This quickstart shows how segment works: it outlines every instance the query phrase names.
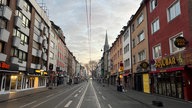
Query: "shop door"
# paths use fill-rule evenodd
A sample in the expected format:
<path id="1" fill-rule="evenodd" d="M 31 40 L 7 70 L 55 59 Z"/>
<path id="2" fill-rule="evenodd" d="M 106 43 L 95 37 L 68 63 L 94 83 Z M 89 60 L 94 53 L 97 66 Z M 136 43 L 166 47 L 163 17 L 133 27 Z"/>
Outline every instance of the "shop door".
<path id="1" fill-rule="evenodd" d="M 11 76 L 11 90 L 16 90 L 16 88 L 17 76 Z"/>
<path id="2" fill-rule="evenodd" d="M 5 80 L 5 91 L 9 91 L 10 89 L 10 85 L 11 75 L 6 75 Z"/>

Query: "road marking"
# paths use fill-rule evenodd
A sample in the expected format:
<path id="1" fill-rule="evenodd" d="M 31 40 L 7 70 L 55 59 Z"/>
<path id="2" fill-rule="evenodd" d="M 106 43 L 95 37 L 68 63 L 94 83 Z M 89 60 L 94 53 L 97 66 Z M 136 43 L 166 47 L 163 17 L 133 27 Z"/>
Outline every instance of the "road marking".
<path id="1" fill-rule="evenodd" d="M 32 107 L 30 108 L 35 108 L 41 105 L 42 104 L 43 104 L 61 95 L 70 91 L 76 87 L 74 87 L 70 89 L 58 94 L 53 96 L 54 97 L 51 97 L 46 100 L 39 103 Z M 78 89 L 73 92 L 73 95 L 75 91 L 76 92 L 83 87 L 79 87 Z M 70 94 L 69 96 L 71 96 Z M 68 96 L 68 98 L 69 98 L 69 97 Z M 67 99 L 67 98 L 66 97 L 66 99 Z"/>
<path id="2" fill-rule="evenodd" d="M 67 108 L 65 107 L 69 107 L 72 102 L 72 100 L 71 100 L 63 107 Z"/>
<path id="3" fill-rule="evenodd" d="M 109 108 L 113 108 L 112 107 L 109 103 L 108 106 Z"/>
<path id="4" fill-rule="evenodd" d="M 83 87 L 79 87 L 78 89 L 73 92 L 65 98 L 64 99 L 64 100 L 63 100 L 54 107 L 54 108 L 58 108 L 61 104 L 63 104 L 64 101 L 65 101 L 73 95 L 80 89 Z"/>
<path id="5" fill-rule="evenodd" d="M 31 102 L 22 106 L 19 107 L 22 108 L 30 105 L 38 101 L 34 101 L 32 102 Z"/>
<path id="6" fill-rule="evenodd" d="M 45 96 L 48 98 L 54 95 L 55 94 L 50 94 L 52 95 Z"/>
<path id="7" fill-rule="evenodd" d="M 107 99 L 103 96 L 102 95 L 103 100 L 105 100 Z"/>
<path id="8" fill-rule="evenodd" d="M 79 101 L 76 108 L 80 108 L 84 98 L 86 92 L 90 83 L 88 83 L 84 91 L 84 92 Z"/>
<path id="9" fill-rule="evenodd" d="M 99 102 L 98 98 L 96 94 L 95 89 L 92 84 L 92 80 L 91 82 L 91 85 L 93 89 L 95 97 L 96 97 L 96 101 L 98 106 L 98 108 L 101 108 L 101 106 Z"/>
<path id="10" fill-rule="evenodd" d="M 77 94 L 73 97 L 77 97 L 79 95 Z"/>

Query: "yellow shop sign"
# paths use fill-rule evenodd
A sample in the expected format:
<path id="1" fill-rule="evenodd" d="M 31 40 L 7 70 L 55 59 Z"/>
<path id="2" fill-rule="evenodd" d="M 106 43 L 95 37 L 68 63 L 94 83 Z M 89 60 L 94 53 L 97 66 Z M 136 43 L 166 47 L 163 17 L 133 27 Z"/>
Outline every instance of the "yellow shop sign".
<path id="1" fill-rule="evenodd" d="M 155 63 L 156 67 L 157 68 L 161 68 L 173 65 L 176 65 L 177 64 L 176 59 L 173 55 L 172 57 L 169 57 L 158 60 L 157 59 Z"/>

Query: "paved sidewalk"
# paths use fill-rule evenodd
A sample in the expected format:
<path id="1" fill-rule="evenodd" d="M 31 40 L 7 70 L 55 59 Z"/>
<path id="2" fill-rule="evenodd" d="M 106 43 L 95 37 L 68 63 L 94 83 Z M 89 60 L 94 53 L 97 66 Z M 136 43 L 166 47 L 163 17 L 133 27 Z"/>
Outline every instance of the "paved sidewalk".
<path id="1" fill-rule="evenodd" d="M 178 99 L 176 98 L 170 97 L 154 94 L 150 94 L 137 91 L 133 90 L 128 90 L 125 92 L 120 92 L 118 93 L 123 93 L 134 100 L 138 101 L 145 104 L 151 104 L 152 106 L 152 101 L 161 101 L 163 103 L 163 107 L 161 108 L 192 108 L 192 102 L 186 101 L 182 99 Z M 106 85 L 105 87 L 109 87 L 109 88 L 114 90 L 118 92 L 117 89 L 117 87 L 113 85 L 109 85 L 109 86 Z M 153 105 L 156 107 L 158 106 Z"/>
<path id="2" fill-rule="evenodd" d="M 37 93 L 43 92 L 49 90 L 47 87 L 42 87 L 40 88 L 32 89 L 21 91 L 13 92 L 5 94 L 0 94 L 0 102 L 4 102 L 5 101 L 14 99 L 19 98 L 30 95 Z"/>

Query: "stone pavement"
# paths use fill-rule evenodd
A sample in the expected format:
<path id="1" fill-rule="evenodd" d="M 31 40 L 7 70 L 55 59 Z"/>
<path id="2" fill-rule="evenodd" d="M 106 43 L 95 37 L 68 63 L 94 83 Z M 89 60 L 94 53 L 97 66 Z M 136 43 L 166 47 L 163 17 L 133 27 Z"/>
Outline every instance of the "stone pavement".
<path id="1" fill-rule="evenodd" d="M 43 92 L 49 90 L 47 87 L 40 87 L 42 88 L 31 89 L 22 91 L 12 92 L 5 94 L 0 94 L 0 102 L 2 102 L 14 99 L 19 98 L 26 96 L 27 96 L 37 93 Z"/>
<path id="2" fill-rule="evenodd" d="M 157 94 L 150 94 L 137 91 L 133 90 L 129 89 L 131 90 L 127 90 L 124 92 L 120 92 L 118 93 L 122 93 L 126 95 L 130 98 L 134 100 L 141 102 L 139 103 L 148 104 L 152 104 L 152 101 L 159 101 L 163 103 L 163 107 L 162 105 L 161 108 L 192 108 L 192 102 L 190 101 L 184 101 L 186 100 L 171 97 L 159 95 Z M 109 88 L 114 90 L 118 92 L 117 89 L 117 87 L 113 85 L 108 85 L 110 86 L 105 85 L 106 89 L 108 86 Z M 160 107 L 155 105 L 154 105 L 154 107 Z"/>

